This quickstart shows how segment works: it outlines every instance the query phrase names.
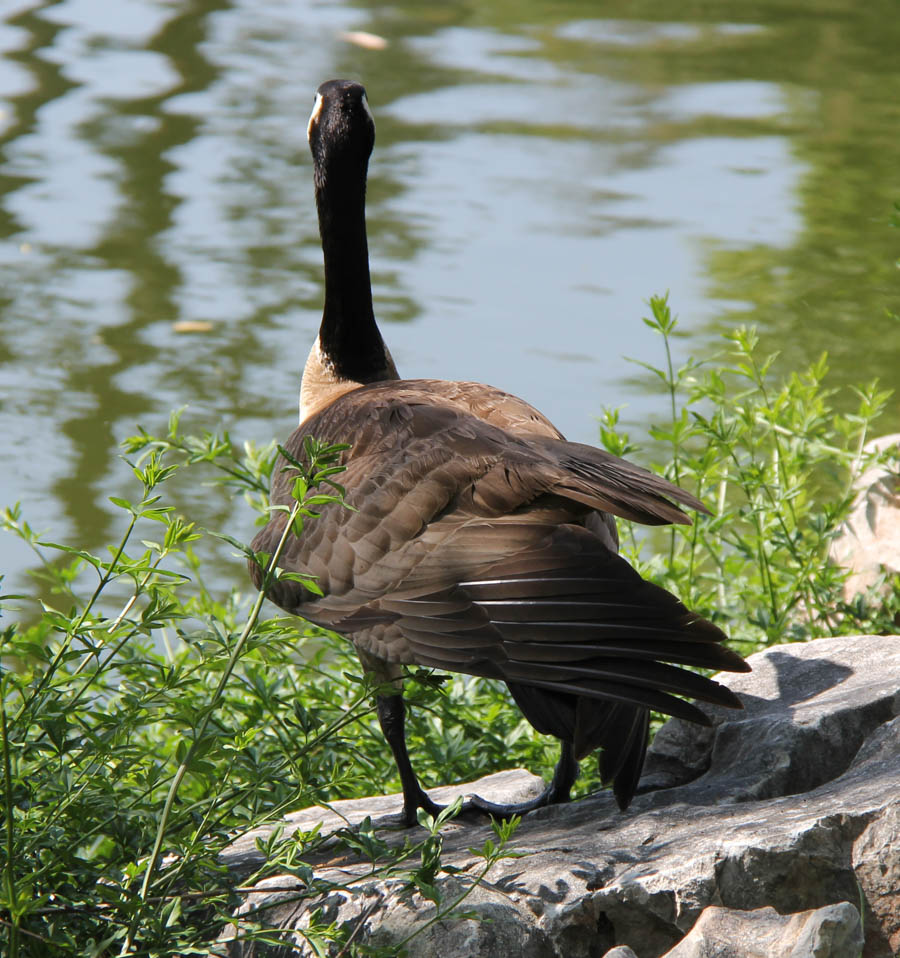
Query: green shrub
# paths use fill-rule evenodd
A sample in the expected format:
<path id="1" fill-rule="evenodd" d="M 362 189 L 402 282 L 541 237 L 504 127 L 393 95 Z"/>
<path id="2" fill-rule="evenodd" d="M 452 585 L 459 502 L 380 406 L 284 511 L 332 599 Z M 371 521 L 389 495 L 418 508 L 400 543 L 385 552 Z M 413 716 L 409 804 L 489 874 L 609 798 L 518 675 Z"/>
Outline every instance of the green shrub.
<path id="1" fill-rule="evenodd" d="M 5 511 L 4 526 L 30 544 L 42 561 L 39 576 L 58 600 L 33 623 L 3 629 L 2 717 L 3 809 L 0 927 L 8 955 L 202 955 L 239 902 L 235 877 L 224 870 L 217 856 L 236 837 L 297 807 L 379 791 L 395 772 L 374 720 L 372 692 L 348 646 L 317 629 L 284 618 L 260 619 L 261 594 L 249 605 L 237 590 L 218 596 L 208 589 L 196 548 L 209 534 L 178 516 L 161 498 L 161 488 L 180 471 L 212 465 L 222 480 L 262 506 L 275 451 L 236 450 L 228 436 L 182 437 L 175 415 L 164 438 L 142 434 L 125 441 L 126 452 L 144 457 L 132 467 L 143 492 L 137 501 L 112 500 L 128 517 L 127 530 L 108 558 L 41 540 L 15 509 Z M 310 444 L 291 521 L 295 525 L 315 518 L 314 507 L 342 496 L 333 462 L 339 449 Z M 317 835 L 269 845 L 269 864 L 249 881 L 277 872 L 307 875 L 301 856 L 315 849 Z M 420 871 L 409 863 L 419 855 L 434 858 L 434 835 L 390 855 L 379 845 L 379 873 L 401 872 L 414 885 Z M 345 931 L 313 923 L 308 935 L 316 948 L 346 939 Z M 247 920 L 241 935 L 272 936 Z M 501 844 L 486 851 L 490 860 L 502 853 Z M 310 893 L 323 891 L 323 882 L 313 882 Z M 243 555 L 253 553 L 228 536 Z M 5 596 L 4 606 L 23 597 Z"/>
<path id="2" fill-rule="evenodd" d="M 864 448 L 891 394 L 874 383 L 855 389 L 856 410 L 842 413 L 834 408 L 835 393 L 826 386 L 826 356 L 778 385 L 771 382 L 770 369 L 776 356 L 761 357 L 756 332 L 741 327 L 726 335 L 723 353 L 704 363 L 690 361 L 677 371 L 672 365 L 669 339 L 678 329 L 665 297 L 653 297 L 645 323 L 662 336 L 667 362 L 663 370 L 641 363 L 664 386 L 670 401 L 669 423 L 649 429 L 653 454 L 668 453 L 665 463 L 653 462 L 649 467 L 698 495 L 710 508 L 713 515 L 696 517 L 692 526 L 670 526 L 659 536 L 639 537 L 627 526 L 623 552 L 645 575 L 679 595 L 688 606 L 721 625 L 745 654 L 767 645 L 831 635 L 891 631 L 898 606 L 896 583 L 891 599 L 875 593 L 846 602 L 842 592 L 847 573 L 828 561 L 829 547 L 852 509 L 855 482 L 868 467 L 896 461 L 896 450 L 869 454 Z M 621 456 L 640 452 L 618 428 L 618 411 L 607 411 L 601 421 L 601 438 L 607 449 Z"/>
<path id="3" fill-rule="evenodd" d="M 28 543 L 38 556 L 43 602 L 21 596 L 2 596 L 3 609 L 22 608 L 22 623 L 4 626 L 0 683 L 3 778 L 0 839 L 0 938 L 8 955 L 203 955 L 238 905 L 237 878 L 222 867 L 218 855 L 235 837 L 298 807 L 398 788 L 395 770 L 375 719 L 372 693 L 347 642 L 290 618 L 260 618 L 261 599 L 220 587 L 205 554 L 215 535 L 182 518 L 162 496 L 177 477 L 194 483 L 214 477 L 222 495 L 242 496 L 262 513 L 276 450 L 235 445 L 228 435 L 183 436 L 175 415 L 162 437 L 142 433 L 124 442 L 141 492 L 136 500 L 112 499 L 127 518 L 126 532 L 104 557 L 42 539 L 13 507 L 2 517 L 5 528 Z M 873 386 L 858 392 L 859 412 L 842 416 L 830 410 L 824 361 L 778 387 L 771 385 L 751 332 L 739 331 L 728 338 L 729 362 L 654 371 L 671 395 L 671 423 L 651 430 L 655 451 L 671 448 L 664 474 L 707 499 L 716 515 L 642 539 L 623 527 L 624 549 L 636 566 L 729 630 L 745 651 L 788 638 L 888 628 L 897 602 L 842 601 L 842 574 L 827 562 L 827 548 L 850 505 L 852 480 L 870 461 L 861 450 L 887 397 Z M 555 743 L 534 733 L 500 688 L 490 682 L 413 670 L 407 688 L 412 705 L 408 740 L 425 782 L 462 780 L 519 763 L 547 771 L 556 758 Z M 441 849 L 434 822 L 425 838 L 390 854 L 365 825 L 348 843 L 370 849 L 373 874 L 397 873 L 427 896 L 436 895 Z M 291 521 L 313 521 L 322 496 L 340 499 L 334 462 L 338 450 L 309 445 Z M 269 864 L 250 880 L 274 873 L 297 874 L 309 882 L 311 896 L 326 887 L 304 862 L 320 839 L 313 835 L 275 839 L 266 848 Z M 371 953 L 342 929 L 313 921 L 307 935 L 322 955 L 332 942 L 347 955 Z M 603 442 L 616 454 L 636 452 L 611 411 L 600 424 Z M 653 299 L 651 325 L 667 339 L 676 328 L 664 299 Z M 510 829 L 503 827 L 497 844 L 483 849 L 485 866 L 501 854 Z M 246 937 L 278 937 L 247 918 L 239 932 Z M 224 536 L 238 550 L 237 568 L 250 549 Z M 596 787 L 596 772 L 587 773 L 580 787 Z M 441 903 L 441 916 L 460 902 Z"/>

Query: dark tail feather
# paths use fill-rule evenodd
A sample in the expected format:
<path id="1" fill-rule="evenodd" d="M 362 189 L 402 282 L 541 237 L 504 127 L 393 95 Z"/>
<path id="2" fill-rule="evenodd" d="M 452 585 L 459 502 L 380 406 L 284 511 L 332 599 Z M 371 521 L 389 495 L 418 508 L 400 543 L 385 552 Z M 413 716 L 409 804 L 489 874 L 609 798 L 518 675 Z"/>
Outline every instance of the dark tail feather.
<path id="1" fill-rule="evenodd" d="M 552 735 L 564 741 L 574 742 L 576 735 L 576 696 L 569 694 L 515 682 L 507 681 L 506 684 L 519 708 L 535 729 L 541 734 Z M 576 753 L 576 757 L 580 759 L 582 755 Z"/>
<path id="2" fill-rule="evenodd" d="M 625 811 L 635 794 L 642 771 L 648 743 L 649 724 L 650 712 L 646 709 L 619 706 L 629 715 L 623 717 L 622 724 L 630 723 L 630 728 L 624 739 L 624 744 L 617 749 L 615 755 L 617 762 L 613 763 L 610 749 L 606 748 L 601 754 L 599 767 L 602 780 L 607 784 L 612 781 L 615 798 L 620 809 Z"/>
<path id="3" fill-rule="evenodd" d="M 530 723 L 541 733 L 554 736 L 573 745 L 576 758 L 580 760 L 597 749 L 602 749 L 599 768 L 604 785 L 612 783 L 617 803 L 622 810 L 626 809 L 636 790 L 643 766 L 648 740 L 649 710 L 636 706 L 605 702 L 514 682 L 506 682 L 516 703 Z"/>

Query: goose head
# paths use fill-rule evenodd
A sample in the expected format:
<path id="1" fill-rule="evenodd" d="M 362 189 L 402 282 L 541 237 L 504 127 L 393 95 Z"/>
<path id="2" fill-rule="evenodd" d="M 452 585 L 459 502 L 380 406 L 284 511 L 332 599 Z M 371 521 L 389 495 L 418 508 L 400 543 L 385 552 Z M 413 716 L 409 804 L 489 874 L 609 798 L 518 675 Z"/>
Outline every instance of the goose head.
<path id="1" fill-rule="evenodd" d="M 375 142 L 375 125 L 364 87 L 359 83 L 343 80 L 331 80 L 321 85 L 317 90 L 307 129 L 307 137 L 314 162 L 315 182 L 317 193 L 328 187 L 329 181 L 336 177 L 340 178 L 344 187 L 364 188 L 368 162 Z"/>

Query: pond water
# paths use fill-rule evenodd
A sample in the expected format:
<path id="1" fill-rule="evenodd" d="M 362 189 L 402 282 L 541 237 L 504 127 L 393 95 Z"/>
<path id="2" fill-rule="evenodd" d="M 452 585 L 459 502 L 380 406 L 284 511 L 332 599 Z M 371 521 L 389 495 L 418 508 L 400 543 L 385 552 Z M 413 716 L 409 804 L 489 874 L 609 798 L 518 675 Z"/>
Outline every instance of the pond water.
<path id="1" fill-rule="evenodd" d="M 771 0 L 767 3 L 528 2 L 346 4 L 281 0 L 68 0 L 40 3 L 5 0 L 0 13 L 0 429 L 3 437 L 0 506 L 20 500 L 31 524 L 78 546 L 96 550 L 113 537 L 122 521 L 105 497 L 131 493 L 116 444 L 139 424 L 161 430 L 171 409 L 187 405 L 184 422 L 263 442 L 287 435 L 295 423 L 299 375 L 322 310 L 321 264 L 305 129 L 315 87 L 335 75 L 364 81 L 379 129 L 369 186 L 370 246 L 377 315 L 403 375 L 483 380 L 527 397 L 573 439 L 593 443 L 602 407 L 625 404 L 624 417 L 639 433 L 667 404 L 627 356 L 658 363 L 662 347 L 641 321 L 649 295 L 668 290 L 685 334 L 677 358 L 704 354 L 725 328 L 753 322 L 779 357 L 778 375 L 829 351 L 835 386 L 880 377 L 895 386 L 900 363 L 900 237 L 893 203 L 900 199 L 900 64 L 896 0 Z M 249 539 L 252 520 L 209 489 L 197 489 L 184 505 L 191 517 Z M 15 589 L 33 558 L 8 536 L 1 537 L 0 568 Z M 375 33 L 383 49 L 363 47 L 348 31 Z M 241 563 L 229 559 L 222 576 L 243 582 Z M 179 333 L 183 321 L 209 323 L 207 332 Z M 900 411 L 893 409 L 884 430 L 900 427 Z"/>

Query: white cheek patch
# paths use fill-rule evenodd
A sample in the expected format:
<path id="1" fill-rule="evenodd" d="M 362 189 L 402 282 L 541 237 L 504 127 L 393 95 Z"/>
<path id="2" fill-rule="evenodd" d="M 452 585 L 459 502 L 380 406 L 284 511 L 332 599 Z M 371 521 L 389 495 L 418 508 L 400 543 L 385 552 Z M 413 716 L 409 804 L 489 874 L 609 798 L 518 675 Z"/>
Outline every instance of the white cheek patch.
<path id="1" fill-rule="evenodd" d="M 317 92 L 313 108 L 308 124 L 307 135 L 308 142 L 310 139 L 313 127 L 319 120 L 323 107 L 323 99 L 320 93 Z"/>
<path id="2" fill-rule="evenodd" d="M 375 122 L 374 117 L 368 103 L 367 96 L 363 92 L 362 99 L 362 104 L 368 117 L 372 124 L 373 128 L 375 127 Z"/>

